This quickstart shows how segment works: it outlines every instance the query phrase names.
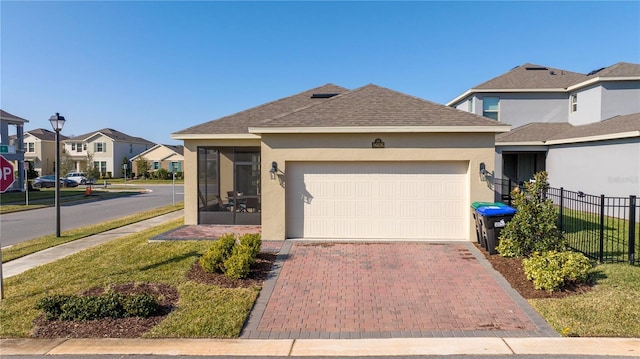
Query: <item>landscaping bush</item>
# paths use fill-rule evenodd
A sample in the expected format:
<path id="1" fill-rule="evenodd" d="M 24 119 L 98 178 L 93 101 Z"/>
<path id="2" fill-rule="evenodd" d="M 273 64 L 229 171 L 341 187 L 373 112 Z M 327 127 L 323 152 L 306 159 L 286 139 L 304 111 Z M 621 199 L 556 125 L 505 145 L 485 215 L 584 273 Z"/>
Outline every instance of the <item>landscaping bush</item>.
<path id="1" fill-rule="evenodd" d="M 547 173 L 543 171 L 534 175 L 534 182 L 525 183 L 525 190 L 521 191 L 517 188 L 512 193 L 514 205 L 517 211 L 512 220 L 507 223 L 501 233 L 499 243 L 496 249 L 502 256 L 509 257 L 530 256 L 533 252 L 556 251 L 562 251 L 566 249 L 566 241 L 562 233 L 557 227 L 557 213 L 552 201 L 546 198 L 545 192 L 548 188 Z"/>
<path id="2" fill-rule="evenodd" d="M 58 319 L 71 321 L 75 320 L 79 321 L 83 321 L 107 318 L 141 317 L 146 318 L 151 316 L 157 312 L 159 306 L 155 299 L 152 295 L 148 294 L 125 295 L 113 292 L 109 292 L 99 296 L 80 296 L 56 295 L 45 297 L 36 303 L 35 308 L 44 311 L 45 315 L 48 320 Z"/>
<path id="3" fill-rule="evenodd" d="M 201 266 L 205 271 L 213 273 L 214 272 L 223 273 L 227 276 L 234 279 L 246 278 L 249 273 L 251 265 L 255 263 L 256 257 L 260 251 L 261 243 L 261 239 L 260 234 L 246 234 L 237 239 L 234 234 L 225 234 L 219 238 L 199 260 Z"/>
<path id="4" fill-rule="evenodd" d="M 231 255 L 236 242 L 234 234 L 231 233 L 220 236 L 204 254 L 199 261 L 202 268 L 206 271 L 212 273 L 217 272 L 224 273 L 224 263 Z"/>
<path id="5" fill-rule="evenodd" d="M 250 271 L 250 267 L 253 262 L 255 262 L 255 255 L 252 255 L 252 248 L 247 246 L 238 245 L 233 248 L 233 252 L 231 256 L 224 262 L 225 274 L 228 278 L 237 279 L 246 278 Z"/>
<path id="6" fill-rule="evenodd" d="M 528 279 L 532 281 L 536 289 L 543 289 L 551 292 L 561 289 L 569 283 L 583 283 L 587 281 L 592 268 L 592 264 L 587 257 L 580 253 L 567 251 L 559 252 L 551 251 L 545 252 L 534 252 L 530 258 L 523 260 L 523 269 Z"/>

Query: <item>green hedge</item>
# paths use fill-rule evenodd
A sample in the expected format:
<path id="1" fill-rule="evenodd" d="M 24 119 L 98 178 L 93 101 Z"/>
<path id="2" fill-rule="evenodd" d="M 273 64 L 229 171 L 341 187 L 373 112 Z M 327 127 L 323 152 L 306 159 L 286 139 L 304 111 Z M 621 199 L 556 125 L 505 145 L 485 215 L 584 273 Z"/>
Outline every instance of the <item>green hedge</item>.
<path id="1" fill-rule="evenodd" d="M 199 262 L 204 271 L 215 273 L 223 273 L 227 276 L 234 279 L 246 278 L 250 272 L 250 268 L 255 262 L 256 257 L 260 250 L 261 244 L 261 239 L 260 234 L 247 234 L 243 235 L 238 238 L 233 234 L 225 234 L 218 239 L 200 259 Z"/>
<path id="2" fill-rule="evenodd" d="M 85 321 L 106 318 L 111 318 L 140 317 L 147 318 L 157 313 L 160 306 L 151 294 L 142 294 L 126 295 L 113 292 L 109 292 L 103 295 L 95 296 L 55 295 L 45 297 L 37 302 L 35 308 L 39 310 L 43 310 L 47 319 L 52 320 L 56 319 L 74 321 Z"/>

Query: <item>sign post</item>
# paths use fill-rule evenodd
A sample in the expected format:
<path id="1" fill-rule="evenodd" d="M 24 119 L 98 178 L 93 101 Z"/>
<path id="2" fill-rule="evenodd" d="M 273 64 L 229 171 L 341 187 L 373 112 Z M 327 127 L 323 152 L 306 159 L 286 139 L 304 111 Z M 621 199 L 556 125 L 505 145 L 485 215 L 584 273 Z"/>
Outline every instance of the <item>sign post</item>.
<path id="1" fill-rule="evenodd" d="M 15 180 L 14 170 L 13 166 L 5 157 L 0 155 L 0 193 L 3 193 L 7 190 L 12 186 Z"/>
<path id="2" fill-rule="evenodd" d="M 24 161 L 23 166 L 24 170 L 25 188 L 25 203 L 27 207 L 29 204 L 29 189 L 28 191 L 29 184 L 28 177 L 29 163 L 30 162 Z"/>

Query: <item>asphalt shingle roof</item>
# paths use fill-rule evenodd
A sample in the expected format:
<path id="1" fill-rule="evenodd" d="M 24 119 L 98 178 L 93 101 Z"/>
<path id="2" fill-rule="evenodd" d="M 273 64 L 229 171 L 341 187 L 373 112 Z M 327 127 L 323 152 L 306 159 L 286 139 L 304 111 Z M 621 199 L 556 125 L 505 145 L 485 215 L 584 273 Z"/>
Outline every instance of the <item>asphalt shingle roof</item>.
<path id="1" fill-rule="evenodd" d="M 331 98 L 324 102 L 285 114 L 269 120 L 256 127 L 360 127 L 383 126 L 391 127 L 414 126 L 504 126 L 504 124 L 473 114 L 438 104 L 375 85 L 371 84 Z"/>
<path id="2" fill-rule="evenodd" d="M 55 132 L 46 129 L 40 128 L 28 131 L 25 132 L 25 133 L 44 141 L 55 141 Z M 65 140 L 69 137 L 63 136 L 65 135 L 60 134 L 60 140 Z"/>
<path id="3" fill-rule="evenodd" d="M 108 128 L 105 128 L 100 130 L 95 131 L 81 135 L 68 138 L 68 140 L 73 141 L 83 141 L 97 134 L 97 133 L 101 133 L 107 136 L 116 141 L 121 142 L 131 142 L 136 143 L 149 144 L 153 145 L 154 143 L 143 138 L 139 137 L 134 137 L 116 130 Z"/>
<path id="4" fill-rule="evenodd" d="M 23 118 L 19 117 L 0 109 L 0 118 L 4 120 L 14 121 L 19 122 L 29 122 L 29 121 Z"/>
<path id="5" fill-rule="evenodd" d="M 174 134 L 247 134 L 249 127 L 261 125 L 267 119 L 321 102 L 327 101 L 328 98 L 311 98 L 315 94 L 340 94 L 348 91 L 348 89 L 332 84 L 331 83 L 284 98 L 251 108 L 240 112 L 201 124 L 177 132 Z"/>
<path id="6" fill-rule="evenodd" d="M 534 64 L 527 63 L 511 70 L 499 76 L 485 82 L 473 88 L 476 89 L 553 89 L 566 88 L 575 83 L 587 80 L 587 76 L 583 74 L 568 71 Z"/>
<path id="7" fill-rule="evenodd" d="M 525 125 L 515 129 L 508 133 L 498 134 L 496 137 L 496 143 L 532 142 L 537 141 L 545 142 L 550 141 L 609 135 L 628 132 L 640 131 L 640 113 L 614 117 L 600 122 L 584 125 L 574 126 L 567 123 L 533 123 Z"/>

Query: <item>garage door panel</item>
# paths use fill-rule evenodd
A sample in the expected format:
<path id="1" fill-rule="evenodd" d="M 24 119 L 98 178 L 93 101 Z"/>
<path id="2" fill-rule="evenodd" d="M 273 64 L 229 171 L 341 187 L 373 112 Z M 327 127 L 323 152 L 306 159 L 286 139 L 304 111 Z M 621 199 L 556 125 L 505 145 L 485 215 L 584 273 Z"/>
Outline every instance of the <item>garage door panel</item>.
<path id="1" fill-rule="evenodd" d="M 438 163 L 432 162 L 398 163 L 381 162 L 351 163 L 326 162 L 310 163 L 288 163 L 286 184 L 287 236 L 291 238 L 312 238 L 435 239 L 465 239 L 467 222 L 467 162 Z"/>

